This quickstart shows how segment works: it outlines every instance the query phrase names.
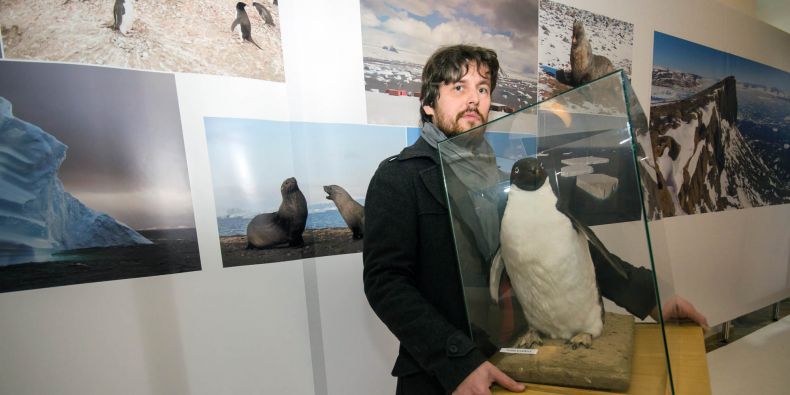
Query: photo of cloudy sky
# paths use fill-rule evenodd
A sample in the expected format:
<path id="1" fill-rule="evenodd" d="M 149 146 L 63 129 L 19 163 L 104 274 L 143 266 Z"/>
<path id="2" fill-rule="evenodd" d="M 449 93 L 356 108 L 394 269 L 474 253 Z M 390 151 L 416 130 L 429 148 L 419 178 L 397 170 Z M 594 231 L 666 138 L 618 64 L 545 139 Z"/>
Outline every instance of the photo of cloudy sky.
<path id="1" fill-rule="evenodd" d="M 364 67 L 369 123 L 415 126 L 418 120 L 420 77 L 424 63 L 435 50 L 442 46 L 462 43 L 479 45 L 493 49 L 498 53 L 501 69 L 500 79 L 493 97 L 495 116 L 535 103 L 536 91 L 538 19 L 538 0 L 520 1 L 512 0 L 470 3 L 456 0 L 432 0 L 424 1 L 402 0 L 385 1 L 361 0 L 361 14 Z"/>
<path id="2" fill-rule="evenodd" d="M 14 116 L 36 125 L 68 146 L 66 157 L 57 173 L 66 190 L 89 207 L 108 214 L 135 229 L 195 228 L 194 219 L 174 78 L 170 74 L 138 72 L 125 70 L 85 66 L 46 63 L 5 61 L 0 64 L 0 94 L 12 103 Z"/>

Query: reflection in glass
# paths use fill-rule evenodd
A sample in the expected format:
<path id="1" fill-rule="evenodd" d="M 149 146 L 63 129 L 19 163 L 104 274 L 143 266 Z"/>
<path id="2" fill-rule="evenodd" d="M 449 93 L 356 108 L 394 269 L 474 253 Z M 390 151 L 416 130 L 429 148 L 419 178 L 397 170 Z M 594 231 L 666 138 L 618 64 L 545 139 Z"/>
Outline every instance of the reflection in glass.
<path id="1" fill-rule="evenodd" d="M 661 274 L 653 260 L 649 235 L 644 219 L 637 162 L 645 155 L 636 148 L 632 135 L 647 132 L 645 116 L 622 72 L 617 72 L 556 97 L 521 110 L 438 144 L 469 320 L 475 342 L 507 349 L 524 348 L 538 349 L 538 355 L 521 357 L 516 367 L 504 362 L 499 366 L 514 378 L 531 382 L 622 390 L 629 388 L 634 333 L 647 340 L 656 351 L 666 358 L 663 323 L 639 326 L 635 332 L 632 315 L 643 317 L 656 305 L 655 273 Z M 622 313 L 602 315 L 599 293 L 626 309 Z M 667 363 L 660 374 L 664 377 L 660 392 L 672 385 Z M 591 380 L 589 369 L 606 371 Z M 622 324 L 630 335 L 616 334 Z M 541 176 L 524 174 L 533 170 Z M 548 358 L 553 352 L 564 356 Z"/>

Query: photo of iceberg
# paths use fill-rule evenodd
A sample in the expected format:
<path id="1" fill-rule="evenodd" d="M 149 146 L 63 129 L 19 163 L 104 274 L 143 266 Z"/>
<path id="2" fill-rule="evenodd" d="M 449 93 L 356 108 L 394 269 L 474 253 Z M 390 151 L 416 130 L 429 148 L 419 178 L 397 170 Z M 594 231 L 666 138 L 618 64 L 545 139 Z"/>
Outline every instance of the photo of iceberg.
<path id="1" fill-rule="evenodd" d="M 6 292 L 82 283 L 201 270 L 173 76 L 80 66 L 0 61 L 0 292 Z M 109 90 L 80 88 L 107 86 L 111 80 L 117 88 L 136 87 L 119 94 Z"/>

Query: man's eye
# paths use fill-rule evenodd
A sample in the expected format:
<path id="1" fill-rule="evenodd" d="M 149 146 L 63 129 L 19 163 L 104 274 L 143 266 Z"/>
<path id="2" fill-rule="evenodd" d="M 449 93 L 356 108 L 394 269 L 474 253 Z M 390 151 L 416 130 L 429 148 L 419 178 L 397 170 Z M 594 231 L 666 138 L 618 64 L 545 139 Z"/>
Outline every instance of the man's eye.
<path id="1" fill-rule="evenodd" d="M 456 91 L 460 91 L 459 92 L 463 90 L 463 86 L 461 85 L 456 85 L 452 88 Z"/>
<path id="2" fill-rule="evenodd" d="M 479 88 L 479 93 L 484 94 L 488 94 L 489 90 L 487 87 L 481 87 L 483 88 Z"/>

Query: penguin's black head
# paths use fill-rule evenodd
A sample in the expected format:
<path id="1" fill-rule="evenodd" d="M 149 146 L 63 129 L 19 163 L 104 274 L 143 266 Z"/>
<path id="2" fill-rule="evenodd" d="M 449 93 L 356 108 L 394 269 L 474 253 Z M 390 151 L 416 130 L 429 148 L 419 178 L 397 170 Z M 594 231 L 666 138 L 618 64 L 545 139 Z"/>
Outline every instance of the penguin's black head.
<path id="1" fill-rule="evenodd" d="M 237 10 L 244 10 L 244 9 L 247 5 L 246 3 L 242 2 L 237 2 L 236 7 Z"/>
<path id="2" fill-rule="evenodd" d="M 518 160 L 513 166 L 510 178 L 511 184 L 517 185 L 519 189 L 527 191 L 534 191 L 540 188 L 545 182 L 547 178 L 546 172 L 539 160 L 535 158 L 529 157 Z"/>

